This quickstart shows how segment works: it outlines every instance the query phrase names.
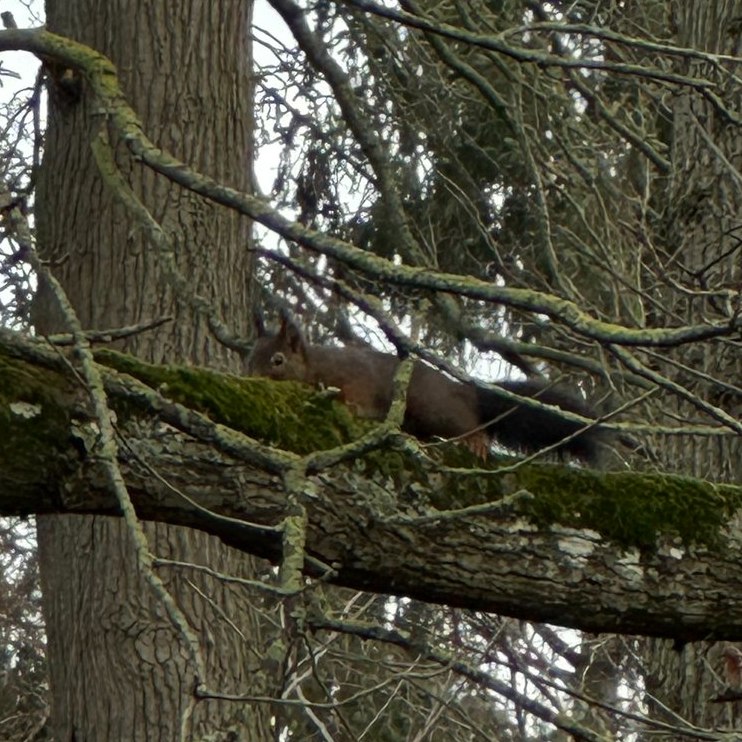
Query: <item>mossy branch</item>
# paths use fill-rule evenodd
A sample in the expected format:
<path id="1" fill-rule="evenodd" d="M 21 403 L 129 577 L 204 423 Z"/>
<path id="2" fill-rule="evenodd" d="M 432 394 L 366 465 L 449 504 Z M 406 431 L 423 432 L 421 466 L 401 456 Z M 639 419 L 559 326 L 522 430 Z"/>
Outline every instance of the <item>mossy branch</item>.
<path id="1" fill-rule="evenodd" d="M 732 526 L 742 503 L 742 488 L 665 475 L 599 472 L 556 465 L 528 465 L 497 474 L 498 461 L 468 473 L 463 467 L 473 459 L 462 447 L 441 447 L 441 461 L 422 456 L 417 449 L 395 446 L 394 451 L 373 450 L 307 477 L 313 496 L 301 499 L 306 513 L 303 570 L 338 584 L 563 624 L 587 630 L 653 634 L 684 639 L 707 637 L 738 638 L 742 630 L 742 608 L 734 598 L 742 544 Z M 280 562 L 283 550 L 281 527 L 288 513 L 285 473 L 306 463 L 309 449 L 342 445 L 367 431 L 343 407 L 324 395 L 298 385 L 234 377 L 204 369 L 151 365 L 110 351 L 96 353 L 107 394 L 116 410 L 120 468 L 139 517 L 200 528 L 245 551 Z M 0 439 L 0 515 L 64 512 L 121 515 L 94 454 L 96 432 L 86 393 L 63 357 L 34 342 L 0 332 L 0 416 L 5 434 Z"/>

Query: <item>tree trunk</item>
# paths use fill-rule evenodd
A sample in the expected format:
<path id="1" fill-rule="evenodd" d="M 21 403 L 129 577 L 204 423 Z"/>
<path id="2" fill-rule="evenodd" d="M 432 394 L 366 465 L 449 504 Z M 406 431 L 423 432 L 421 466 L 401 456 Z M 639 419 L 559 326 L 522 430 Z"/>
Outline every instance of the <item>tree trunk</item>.
<path id="1" fill-rule="evenodd" d="M 202 739 L 206 733 L 233 731 L 242 739 L 258 740 L 269 737 L 269 715 L 259 708 L 213 701 L 196 704 L 190 726 L 183 724 L 197 679 L 222 692 L 261 692 L 261 630 L 254 607 L 260 601 L 243 588 L 225 587 L 219 580 L 171 570 L 158 571 L 200 641 L 207 659 L 207 678 L 198 678 L 184 643 L 135 559 L 131 536 L 119 518 L 39 517 L 38 532 L 45 618 L 48 634 L 55 734 L 58 740 L 177 740 L 182 727 L 187 738 Z M 251 188 L 252 89 L 249 32 L 252 4 L 190 0 L 176 4 L 91 0 L 48 0 L 47 28 L 100 50 L 115 62 L 124 91 L 152 140 L 195 167 L 241 190 Z M 123 347 L 150 361 L 186 361 L 238 371 L 241 363 L 214 340 L 196 311 L 169 287 L 162 257 L 101 178 L 89 147 L 98 127 L 106 126 L 84 84 L 79 102 L 52 86 L 46 147 L 38 182 L 37 220 L 39 249 L 69 296 L 84 328 L 108 328 L 169 316 L 175 319 L 157 330 L 127 340 Z M 175 262 L 199 293 L 212 302 L 235 334 L 247 334 L 250 300 L 249 224 L 232 213 L 207 203 L 156 176 L 134 160 L 111 132 L 117 163 L 125 180 L 172 240 Z M 251 561 L 210 537 L 185 529 L 149 524 L 145 528 L 151 552 L 159 556 L 209 565 L 219 572 L 244 575 L 255 569 Z M 63 322 L 45 285 L 40 286 L 35 314 L 38 331 L 57 330 Z"/>
<path id="2" fill-rule="evenodd" d="M 675 308 L 681 318 L 704 317 L 717 322 L 726 308 L 718 295 L 707 298 L 702 291 L 717 292 L 725 287 L 739 286 L 741 275 L 738 242 L 742 196 L 739 187 L 739 172 L 742 167 L 742 139 L 738 126 L 731 126 L 721 111 L 694 93 L 676 97 L 673 107 L 673 173 L 667 203 L 675 205 L 667 221 L 674 226 L 668 242 L 674 246 L 691 282 L 696 280 L 700 294 L 689 296 L 684 305 Z M 722 728 L 742 724 L 738 703 L 709 703 L 710 699 L 723 693 L 725 686 L 722 653 L 726 645 L 701 641 L 679 647 L 665 640 L 647 641 L 647 670 L 646 683 L 650 706 L 660 718 L 669 720 L 655 699 L 695 725 Z M 696 4 L 678 0 L 672 4 L 679 46 L 730 55 L 739 54 L 739 22 L 742 6 L 738 0 L 716 0 Z M 662 442 L 661 450 L 667 469 L 705 478 L 736 483 L 742 481 L 742 459 L 739 440 L 727 435 L 719 440 L 676 436 Z M 737 384 L 742 376 L 742 363 L 738 343 L 722 342 L 685 348 L 679 361 L 711 378 Z M 720 403 L 720 389 L 680 372 L 681 382 L 704 398 Z M 722 81 L 708 62 L 692 62 L 687 72 Z M 677 414 L 691 418 L 693 410 L 686 404 L 681 404 Z M 728 103 L 736 99 L 728 94 Z M 740 106 L 733 113 L 740 116 Z M 721 143 L 723 151 L 715 149 Z"/>

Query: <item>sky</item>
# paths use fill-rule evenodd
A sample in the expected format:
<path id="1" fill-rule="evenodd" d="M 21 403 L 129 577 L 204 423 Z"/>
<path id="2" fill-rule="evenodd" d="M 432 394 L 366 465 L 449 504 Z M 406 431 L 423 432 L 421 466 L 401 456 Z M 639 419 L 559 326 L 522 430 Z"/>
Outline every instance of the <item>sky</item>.
<path id="1" fill-rule="evenodd" d="M 0 90 L 0 101 L 6 101 L 11 93 L 20 88 L 33 83 L 39 63 L 35 56 L 24 52 L 1 52 L 0 61 L 4 70 L 11 70 L 22 75 L 22 82 L 3 77 L 0 79 L 2 86 Z M 0 12 L 11 12 L 19 28 L 33 28 L 41 25 L 41 19 L 38 15 L 34 16 L 28 7 L 29 3 L 25 3 L 20 0 L 1 0 L 0 5 Z M 30 2 L 31 7 L 43 7 L 41 2 Z"/>

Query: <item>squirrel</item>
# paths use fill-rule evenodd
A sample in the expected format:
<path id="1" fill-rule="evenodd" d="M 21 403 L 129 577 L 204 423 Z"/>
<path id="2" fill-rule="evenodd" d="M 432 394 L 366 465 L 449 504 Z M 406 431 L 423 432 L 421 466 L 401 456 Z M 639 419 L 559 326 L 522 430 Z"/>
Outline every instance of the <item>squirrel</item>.
<path id="1" fill-rule="evenodd" d="M 601 431 L 567 419 L 551 409 L 539 408 L 505 398 L 492 388 L 486 388 L 474 382 L 459 382 L 420 361 L 415 361 L 407 393 L 403 430 L 420 439 L 441 438 L 459 438 L 480 457 L 486 457 L 493 439 L 509 449 L 532 452 L 560 443 L 559 450 L 590 464 L 598 462 Z M 308 344 L 296 324 L 284 318 L 277 334 L 266 334 L 259 327 L 259 335 L 247 360 L 247 374 L 281 380 L 292 380 L 339 389 L 341 398 L 359 418 L 383 419 L 390 408 L 394 373 L 400 361 L 396 356 L 366 347 L 336 347 Z M 591 419 L 596 415 L 584 402 L 567 391 L 536 380 L 501 381 L 491 386 Z"/>

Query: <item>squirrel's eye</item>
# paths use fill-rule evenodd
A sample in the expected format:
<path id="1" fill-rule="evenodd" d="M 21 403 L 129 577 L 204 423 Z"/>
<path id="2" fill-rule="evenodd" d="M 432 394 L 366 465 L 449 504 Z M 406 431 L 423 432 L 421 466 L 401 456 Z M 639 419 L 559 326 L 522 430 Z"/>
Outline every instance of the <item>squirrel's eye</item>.
<path id="1" fill-rule="evenodd" d="M 284 364 L 286 359 L 284 353 L 278 352 L 272 355 L 270 360 L 272 367 L 279 367 Z"/>

